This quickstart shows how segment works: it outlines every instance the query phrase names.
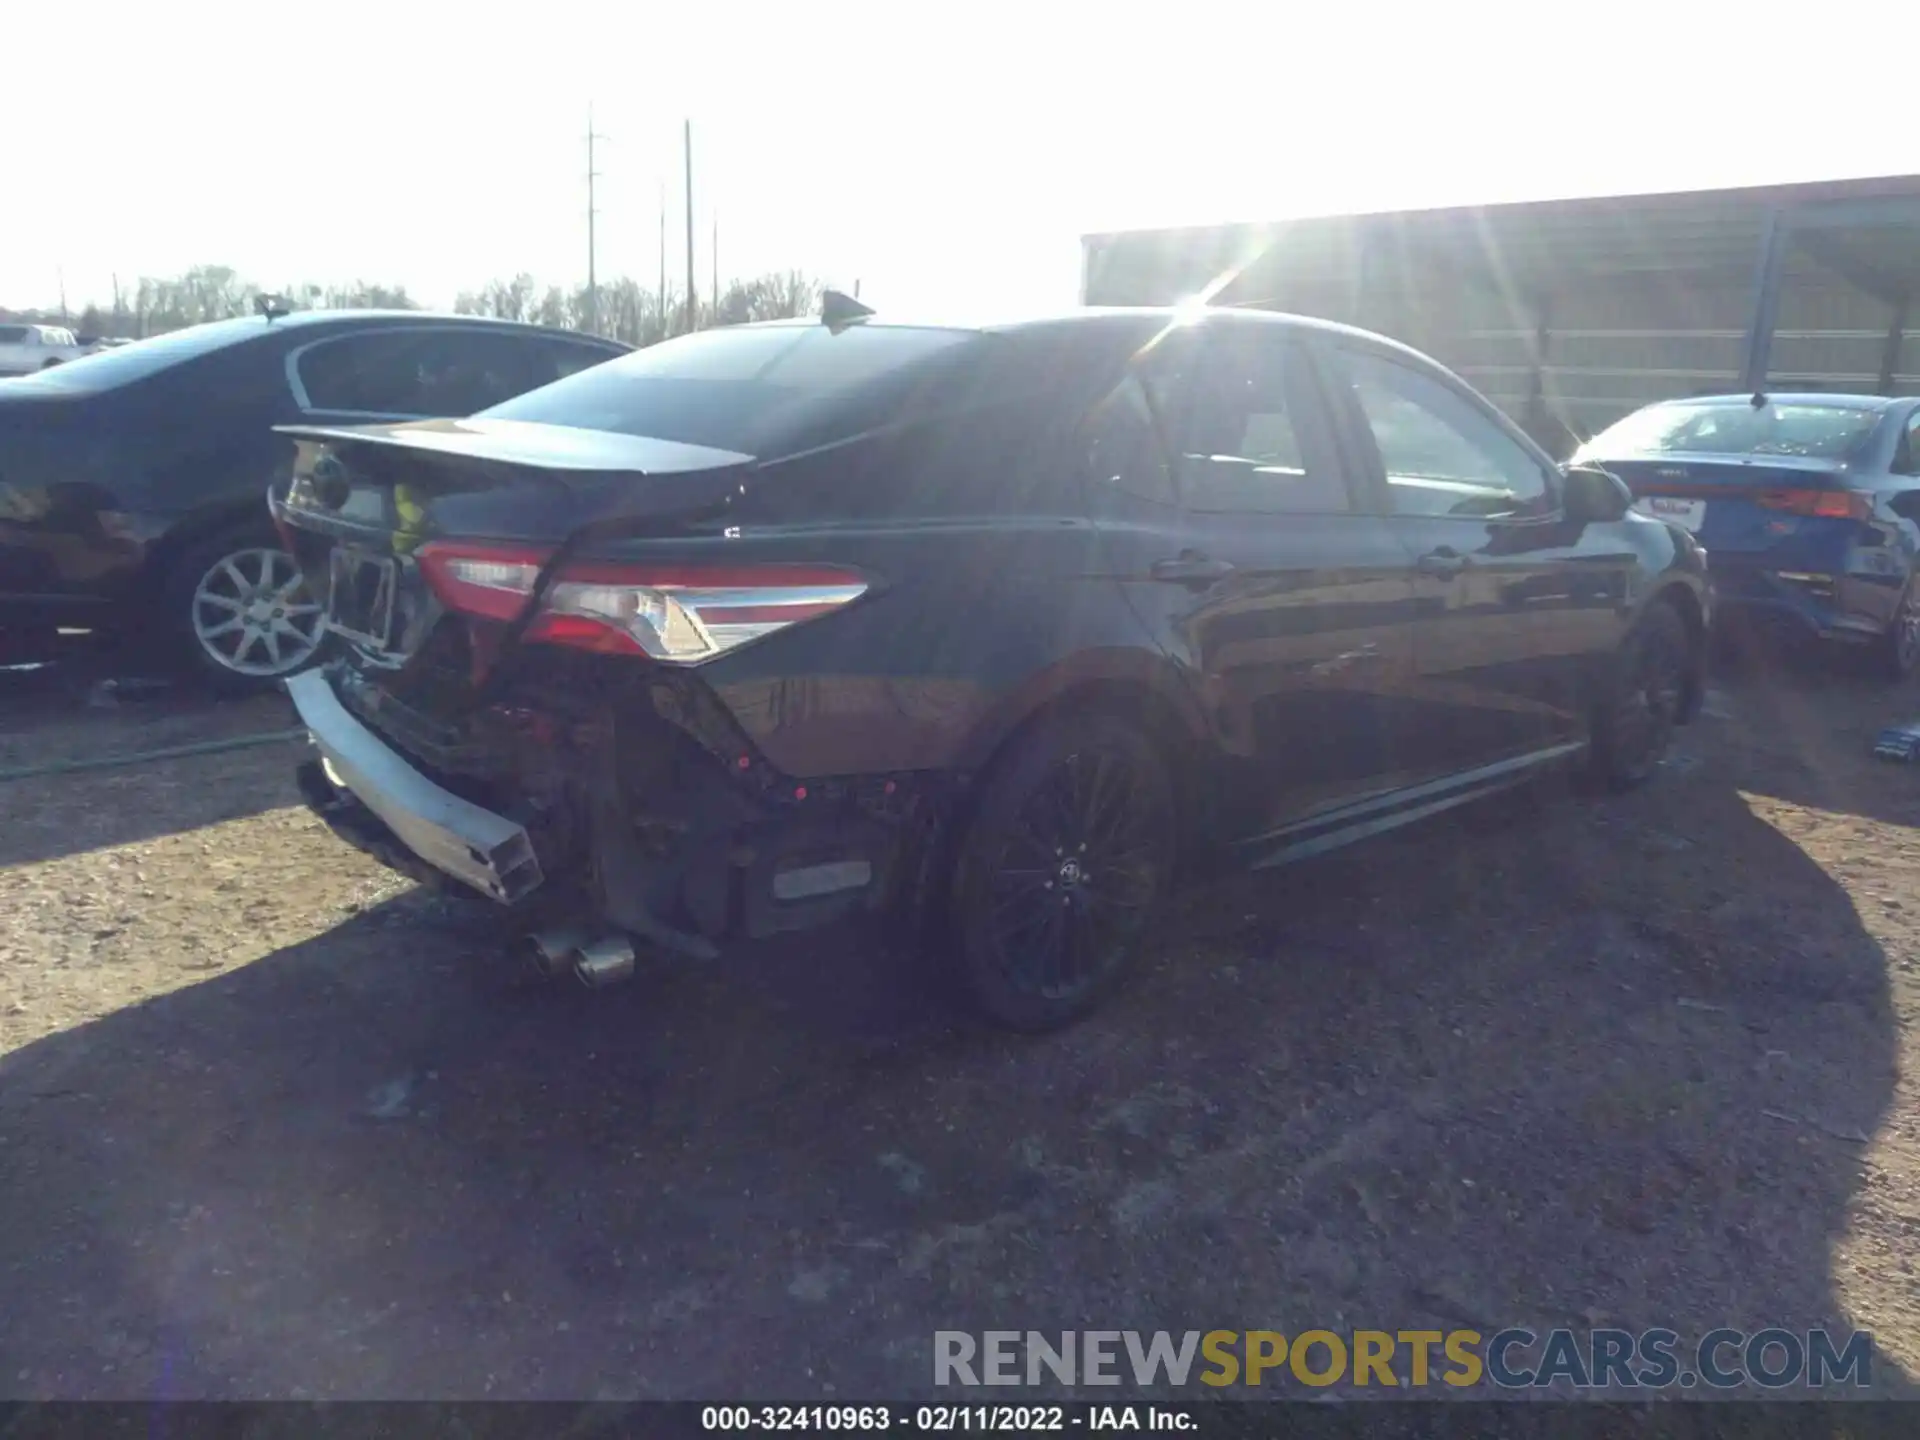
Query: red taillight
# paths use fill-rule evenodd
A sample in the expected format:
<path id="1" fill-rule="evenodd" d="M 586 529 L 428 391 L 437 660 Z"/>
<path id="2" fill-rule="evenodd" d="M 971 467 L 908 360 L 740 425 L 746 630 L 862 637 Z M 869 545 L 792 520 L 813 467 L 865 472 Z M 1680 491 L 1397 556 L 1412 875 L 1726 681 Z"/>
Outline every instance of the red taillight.
<path id="1" fill-rule="evenodd" d="M 526 627 L 526 640 L 606 653 L 641 655 L 667 661 L 698 662 L 802 621 L 833 612 L 867 592 L 868 580 L 855 572 L 835 567 L 778 564 L 710 566 L 582 562 L 565 565 L 546 593 L 540 614 Z M 551 551 L 437 542 L 424 546 L 418 557 L 430 585 L 447 608 L 478 618 L 507 621 L 517 617 Z"/>
<path id="2" fill-rule="evenodd" d="M 1865 520 L 1871 518 L 1872 506 L 1868 497 L 1844 490 L 1777 490 L 1764 492 L 1756 497 L 1756 503 L 1766 508 L 1806 516 Z"/>
<path id="3" fill-rule="evenodd" d="M 417 556 L 428 583 L 443 604 L 450 609 L 481 618 L 509 621 L 518 615 L 550 551 L 496 547 L 463 546 L 434 543 L 422 547 Z"/>

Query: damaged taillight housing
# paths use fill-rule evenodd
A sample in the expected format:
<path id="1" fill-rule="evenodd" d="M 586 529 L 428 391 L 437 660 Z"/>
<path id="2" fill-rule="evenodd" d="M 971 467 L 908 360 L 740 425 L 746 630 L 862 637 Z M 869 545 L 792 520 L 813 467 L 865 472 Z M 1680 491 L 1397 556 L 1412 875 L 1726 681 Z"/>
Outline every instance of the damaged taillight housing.
<path id="1" fill-rule="evenodd" d="M 837 567 L 768 563 L 719 566 L 583 561 L 564 564 L 524 633 L 524 640 L 612 654 L 640 655 L 675 663 L 698 663 L 795 624 L 836 611 L 866 593 L 870 583 L 860 573 Z M 433 542 L 417 552 L 423 572 L 439 600 L 451 610 L 476 618 L 505 622 L 517 618 L 551 553 L 521 548 Z"/>

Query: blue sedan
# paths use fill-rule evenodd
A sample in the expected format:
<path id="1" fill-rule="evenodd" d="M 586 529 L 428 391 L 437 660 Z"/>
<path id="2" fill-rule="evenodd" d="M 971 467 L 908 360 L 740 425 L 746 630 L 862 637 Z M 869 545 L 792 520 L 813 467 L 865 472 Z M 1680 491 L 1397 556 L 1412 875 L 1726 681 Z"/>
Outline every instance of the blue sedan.
<path id="1" fill-rule="evenodd" d="M 1725 624 L 1775 632 L 1863 651 L 1888 679 L 1906 679 L 1920 662 L 1920 398 L 1821 394 L 1716 395 L 1657 403 L 1631 414 L 1581 447 L 1574 460 L 1603 466 L 1627 483 L 1641 512 L 1670 520 L 1695 534 L 1707 554 Z"/>

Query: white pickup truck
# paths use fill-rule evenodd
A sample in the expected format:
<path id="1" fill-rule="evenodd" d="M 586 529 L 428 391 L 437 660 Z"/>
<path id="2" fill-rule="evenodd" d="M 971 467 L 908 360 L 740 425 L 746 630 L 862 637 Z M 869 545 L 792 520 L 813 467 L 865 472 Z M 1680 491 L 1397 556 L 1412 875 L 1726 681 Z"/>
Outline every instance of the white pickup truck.
<path id="1" fill-rule="evenodd" d="M 0 375 L 19 375 L 33 372 L 88 354 L 88 348 L 80 345 L 72 331 L 62 327 L 37 324 L 0 324 Z"/>

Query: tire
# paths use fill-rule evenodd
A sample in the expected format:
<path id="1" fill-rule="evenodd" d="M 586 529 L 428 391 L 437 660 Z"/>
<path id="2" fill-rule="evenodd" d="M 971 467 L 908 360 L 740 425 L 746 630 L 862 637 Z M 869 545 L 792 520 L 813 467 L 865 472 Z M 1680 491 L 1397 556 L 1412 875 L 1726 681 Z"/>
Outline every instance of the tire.
<path id="1" fill-rule="evenodd" d="M 327 648 L 320 607 L 298 584 L 298 571 L 270 532 L 246 527 L 225 531 L 189 546 L 169 568 L 162 586 L 160 619 L 168 646 L 191 675 L 220 694 L 243 695 L 272 689 L 283 679 L 319 660 Z"/>
<path id="2" fill-rule="evenodd" d="M 61 357 L 54 357 L 45 361 L 40 368 L 44 370 L 53 368 L 63 363 Z"/>
<path id="3" fill-rule="evenodd" d="M 1878 677 L 1891 683 L 1902 683 L 1910 679 L 1920 667 L 1920 584 L 1910 577 L 1888 630 L 1876 644 L 1872 653 L 1872 670 Z"/>
<path id="4" fill-rule="evenodd" d="M 1123 978 L 1149 920 L 1171 885 L 1175 860 L 1175 802 L 1167 767 L 1156 748 L 1139 730 L 1114 716 L 1096 713 L 1041 721 L 992 766 L 960 841 L 946 910 L 947 930 L 963 985 L 977 1008 L 1004 1027 L 1030 1033 L 1059 1029 L 1091 1011 Z"/>
<path id="5" fill-rule="evenodd" d="M 1654 603 L 1634 626 L 1614 658 L 1606 690 L 1595 712 L 1591 762 L 1595 777 L 1610 790 L 1626 790 L 1649 780 L 1665 755 L 1681 713 L 1695 660 L 1687 626 L 1674 606 L 1663 601 Z"/>

